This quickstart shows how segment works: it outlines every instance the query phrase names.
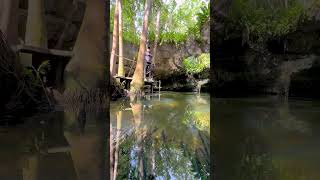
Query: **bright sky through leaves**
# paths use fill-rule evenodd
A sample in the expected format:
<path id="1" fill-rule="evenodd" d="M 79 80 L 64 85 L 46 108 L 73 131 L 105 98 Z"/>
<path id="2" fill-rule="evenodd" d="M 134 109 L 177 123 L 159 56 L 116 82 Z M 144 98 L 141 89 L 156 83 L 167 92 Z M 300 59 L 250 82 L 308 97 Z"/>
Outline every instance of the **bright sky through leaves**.
<path id="1" fill-rule="evenodd" d="M 187 39 L 190 35 L 195 36 L 200 36 L 200 30 L 202 22 L 198 22 L 209 17 L 209 7 L 208 9 L 209 0 L 154 0 L 151 12 L 149 19 L 149 32 L 148 36 L 151 42 L 153 41 L 155 34 L 155 18 L 158 5 L 161 4 L 160 31 L 160 42 L 174 42 L 178 43 L 182 42 Z M 123 0 L 123 6 L 124 35 L 124 39 L 137 44 L 140 36 L 144 11 L 144 0 Z M 114 1 L 111 4 L 111 25 L 113 25 L 114 5 Z"/>

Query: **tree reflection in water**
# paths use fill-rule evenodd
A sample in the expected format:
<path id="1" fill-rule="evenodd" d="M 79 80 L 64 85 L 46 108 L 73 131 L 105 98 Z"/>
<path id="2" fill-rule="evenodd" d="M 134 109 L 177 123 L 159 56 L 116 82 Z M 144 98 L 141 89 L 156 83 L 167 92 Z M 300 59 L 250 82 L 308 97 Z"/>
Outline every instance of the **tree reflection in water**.
<path id="1" fill-rule="evenodd" d="M 154 99 L 140 99 L 130 102 L 126 100 L 111 104 L 111 122 L 113 141 L 111 149 L 118 149 L 109 161 L 113 162 L 111 169 L 114 179 L 152 179 L 159 178 L 170 179 L 174 178 L 185 179 L 209 179 L 209 122 L 204 122 L 209 120 L 209 108 L 206 102 L 209 97 L 204 95 L 200 101 L 195 101 L 197 95 L 189 94 L 178 95 L 179 93 L 172 94 L 168 93 L 163 95 L 160 102 L 158 98 Z M 120 113 L 122 118 L 122 125 L 119 131 L 118 124 Z"/>

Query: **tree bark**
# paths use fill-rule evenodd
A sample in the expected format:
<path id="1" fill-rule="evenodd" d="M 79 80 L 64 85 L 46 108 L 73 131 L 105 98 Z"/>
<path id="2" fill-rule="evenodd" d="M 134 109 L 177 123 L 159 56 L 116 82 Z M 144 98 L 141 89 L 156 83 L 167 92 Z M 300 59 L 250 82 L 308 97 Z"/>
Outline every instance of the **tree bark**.
<path id="1" fill-rule="evenodd" d="M 45 13 L 44 0 L 29 0 L 28 3 L 28 12 L 26 25 L 25 40 L 25 44 L 37 47 L 47 48 L 47 36 L 45 18 Z M 21 53 L 21 63 L 25 65 L 25 66 L 29 66 L 32 65 L 32 55 L 30 54 Z"/>
<path id="2" fill-rule="evenodd" d="M 151 8 L 151 4 L 152 0 L 146 0 L 145 5 L 144 14 L 144 18 L 142 31 L 140 40 L 140 44 L 137 62 L 135 70 L 131 84 L 130 91 L 132 93 L 136 93 L 140 92 L 144 85 L 144 73 L 143 75 L 144 69 L 144 58 L 146 46 L 147 37 L 148 25 L 148 21 L 149 13 Z"/>
<path id="3" fill-rule="evenodd" d="M 105 40 L 106 36 L 105 23 L 105 8 L 104 4 L 107 2 L 100 0 L 86 0 L 86 8 L 84 18 L 76 41 L 73 50 L 74 55 L 68 64 L 65 70 L 65 88 L 70 90 L 74 90 L 84 88 L 95 88 L 99 86 L 103 79 L 105 79 L 104 68 L 107 64 L 105 60 L 104 52 L 106 47 Z"/>
<path id="4" fill-rule="evenodd" d="M 118 0 L 119 2 L 119 8 L 118 6 L 119 10 L 119 57 L 118 72 L 118 76 L 125 76 L 124 68 L 123 53 L 123 26 L 122 9 L 122 0 Z"/>
<path id="5" fill-rule="evenodd" d="M 112 49 L 110 57 L 110 74 L 113 76 L 115 72 L 116 60 L 115 55 L 117 46 L 118 30 L 118 26 L 119 12 L 118 8 L 119 4 L 119 0 L 116 0 L 115 10 L 114 19 L 113 35 L 112 44 Z"/>
<path id="6" fill-rule="evenodd" d="M 28 12 L 26 29 L 25 40 L 25 44 L 34 46 L 39 47 L 47 48 L 47 37 L 46 30 L 45 15 L 44 0 L 29 0 L 28 3 Z"/>
<path id="7" fill-rule="evenodd" d="M 155 66 L 156 54 L 157 47 L 160 31 L 160 12 L 161 14 L 160 7 L 157 12 L 156 23 L 156 31 L 154 45 L 153 54 L 153 58 L 152 62 Z"/>
<path id="8" fill-rule="evenodd" d="M 18 43 L 18 23 L 19 17 L 17 13 L 17 12 L 19 8 L 19 1 L 17 0 L 0 0 L 0 29 L 5 35 L 10 45 L 14 45 Z"/>

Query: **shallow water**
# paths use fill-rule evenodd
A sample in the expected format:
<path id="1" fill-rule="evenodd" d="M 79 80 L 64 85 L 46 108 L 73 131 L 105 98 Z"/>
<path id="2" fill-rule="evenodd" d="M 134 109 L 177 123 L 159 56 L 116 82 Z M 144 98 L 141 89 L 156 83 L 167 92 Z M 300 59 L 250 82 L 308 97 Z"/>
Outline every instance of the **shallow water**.
<path id="1" fill-rule="evenodd" d="M 117 165 L 117 179 L 152 179 L 152 175 L 158 179 L 208 179 L 209 147 L 209 96 L 205 94 L 198 96 L 192 93 L 182 93 L 162 92 L 161 96 L 146 98 L 139 102 L 130 105 L 129 101 L 124 99 L 111 103 L 111 121 L 114 144 L 112 146 L 117 157 L 113 157 Z M 36 115 L 23 118 L 21 123 L 14 126 L 0 126 L 0 180 L 95 180 L 106 179 L 107 170 L 106 163 L 111 158 L 106 155 L 108 151 L 107 136 L 107 113 L 86 112 L 79 109 L 79 112 L 69 111 L 62 111 Z M 119 132 L 114 128 L 118 126 Z M 73 110 L 77 110 L 76 106 Z"/>
<path id="2" fill-rule="evenodd" d="M 215 173 L 216 179 L 231 180 L 314 180 L 320 179 L 319 163 L 320 159 L 320 102 L 316 101 L 292 99 L 286 102 L 270 97 L 263 98 L 221 99 L 214 99 L 211 104 L 213 107 L 213 116 L 214 125 L 213 130 L 214 137 L 212 141 L 215 153 Z"/>
<path id="3" fill-rule="evenodd" d="M 126 99 L 111 103 L 111 122 L 113 143 L 111 149 L 114 155 L 110 157 L 112 164 L 111 173 L 116 174 L 117 179 L 209 179 L 209 154 L 210 150 L 209 143 L 209 139 L 210 99 L 208 94 L 203 94 L 199 95 L 192 93 L 184 93 L 162 92 L 160 97 L 158 96 L 147 97 L 139 102 L 131 103 Z"/>
<path id="4" fill-rule="evenodd" d="M 106 172 L 105 168 L 107 145 L 106 141 L 107 133 L 106 113 L 94 114 L 87 113 L 78 117 L 75 112 L 53 112 L 46 114 L 38 114 L 34 116 L 23 119 L 24 123 L 8 127 L 0 126 L 0 179 L 3 180 L 94 180 L 106 179 Z"/>

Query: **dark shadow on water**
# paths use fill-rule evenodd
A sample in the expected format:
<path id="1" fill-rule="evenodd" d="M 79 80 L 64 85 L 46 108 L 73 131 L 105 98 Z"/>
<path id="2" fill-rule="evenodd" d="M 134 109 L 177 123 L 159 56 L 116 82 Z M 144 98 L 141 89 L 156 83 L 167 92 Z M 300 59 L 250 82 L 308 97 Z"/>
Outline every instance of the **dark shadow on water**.
<path id="1" fill-rule="evenodd" d="M 214 148 L 215 166 L 216 179 L 232 180 L 236 179 L 243 180 L 265 180 L 269 179 L 276 180 L 283 180 L 288 179 L 292 180 L 313 179 L 319 179 L 320 175 L 318 168 L 320 144 L 318 140 L 320 136 L 319 129 L 320 101 L 311 101 L 293 100 L 291 99 L 287 102 L 273 98 L 267 97 L 265 98 L 241 98 L 235 99 L 231 98 L 227 99 L 219 98 L 213 100 L 211 104 L 214 108 L 213 116 L 214 124 L 214 138 L 211 142 Z"/>
<path id="2" fill-rule="evenodd" d="M 19 124 L 14 127 L 0 127 L 0 179 L 11 180 L 19 179 L 32 180 L 55 180 L 59 179 L 64 180 L 85 180 L 89 179 L 94 180 L 106 179 L 106 171 L 103 167 L 106 162 L 105 153 L 106 140 L 107 134 L 106 130 L 107 120 L 107 114 L 102 112 L 101 113 L 79 112 L 65 112 L 61 111 L 44 114 L 38 114 L 28 118 L 23 119 L 23 123 Z"/>

